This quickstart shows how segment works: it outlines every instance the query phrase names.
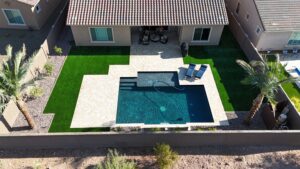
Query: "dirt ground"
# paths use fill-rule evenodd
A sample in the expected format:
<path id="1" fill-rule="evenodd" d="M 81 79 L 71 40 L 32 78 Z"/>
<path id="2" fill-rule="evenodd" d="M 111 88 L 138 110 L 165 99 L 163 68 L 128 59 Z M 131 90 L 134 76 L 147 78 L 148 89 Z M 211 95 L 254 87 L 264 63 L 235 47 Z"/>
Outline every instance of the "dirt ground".
<path id="1" fill-rule="evenodd" d="M 174 148 L 180 154 L 180 158 L 173 169 L 202 169 L 200 168 L 209 169 L 221 169 L 226 168 L 230 169 L 253 168 L 278 169 L 292 169 L 300 168 L 300 147 L 219 147 L 193 147 L 189 148 Z M 73 150 L 36 150 L 16 151 L 0 150 L 0 168 L 7 169 L 48 169 L 91 169 L 102 161 L 103 161 L 107 152 L 107 149 L 77 149 Z M 129 149 L 118 149 L 122 154 L 126 154 L 128 159 L 133 160 L 138 164 L 139 168 L 156 169 L 153 153 L 151 148 L 147 148 L 143 149 L 139 148 L 131 148 Z"/>

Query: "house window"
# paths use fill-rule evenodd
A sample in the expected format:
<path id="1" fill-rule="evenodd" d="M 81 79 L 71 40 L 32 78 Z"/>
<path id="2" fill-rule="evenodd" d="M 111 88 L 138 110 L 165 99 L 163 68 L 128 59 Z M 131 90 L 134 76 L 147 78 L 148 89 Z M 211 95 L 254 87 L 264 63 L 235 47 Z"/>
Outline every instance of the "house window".
<path id="1" fill-rule="evenodd" d="M 194 33 L 193 41 L 208 41 L 209 39 L 211 28 L 195 28 Z"/>
<path id="2" fill-rule="evenodd" d="M 90 28 L 90 32 L 91 38 L 93 42 L 111 42 L 113 41 L 112 28 Z"/>
<path id="3" fill-rule="evenodd" d="M 235 13 L 236 12 L 237 15 L 239 13 L 240 7 L 240 3 L 238 2 L 236 9 Z"/>
<path id="4" fill-rule="evenodd" d="M 261 31 L 261 30 L 260 26 L 257 26 L 256 30 L 256 34 L 259 35 Z"/>
<path id="5" fill-rule="evenodd" d="M 288 45 L 300 45 L 300 32 L 293 32 L 290 38 L 289 37 Z"/>
<path id="6" fill-rule="evenodd" d="M 3 11 L 7 20 L 10 25 L 25 25 L 25 23 L 21 14 L 19 10 L 15 9 L 3 9 Z"/>
<path id="7" fill-rule="evenodd" d="M 34 8 L 36 9 L 36 13 L 40 13 L 42 9 L 41 8 L 39 4 Z"/>

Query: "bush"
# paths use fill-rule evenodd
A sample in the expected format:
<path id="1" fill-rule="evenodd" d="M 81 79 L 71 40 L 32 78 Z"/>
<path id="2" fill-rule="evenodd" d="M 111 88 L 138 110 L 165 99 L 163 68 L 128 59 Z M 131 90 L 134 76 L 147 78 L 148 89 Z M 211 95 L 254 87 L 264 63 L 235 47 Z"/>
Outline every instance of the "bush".
<path id="1" fill-rule="evenodd" d="M 178 158 L 178 154 L 172 150 L 170 146 L 166 144 L 157 144 L 154 148 L 155 156 L 157 165 L 158 165 L 160 169 L 170 169 L 174 164 L 177 160 Z"/>
<path id="2" fill-rule="evenodd" d="M 36 98 L 41 97 L 42 96 L 44 92 L 42 88 L 40 87 L 34 86 L 36 87 L 31 88 L 29 94 L 30 97 L 35 99 Z"/>
<path id="3" fill-rule="evenodd" d="M 105 160 L 103 164 L 99 164 L 96 168 L 97 169 L 135 169 L 137 168 L 136 163 L 130 161 L 126 161 L 126 158 L 125 160 L 124 156 L 119 155 L 118 151 L 114 149 L 114 150 L 109 149 Z"/>
<path id="4" fill-rule="evenodd" d="M 61 47 L 55 46 L 54 47 L 54 52 L 58 55 L 62 55 L 63 51 Z"/>
<path id="5" fill-rule="evenodd" d="M 296 109 L 297 109 L 298 112 L 300 112 L 300 99 L 296 97 L 292 97 L 291 100 L 294 104 Z"/>
<path id="6" fill-rule="evenodd" d="M 54 69 L 54 65 L 51 63 L 49 62 L 45 64 L 44 68 L 45 72 L 48 76 L 52 75 Z"/>

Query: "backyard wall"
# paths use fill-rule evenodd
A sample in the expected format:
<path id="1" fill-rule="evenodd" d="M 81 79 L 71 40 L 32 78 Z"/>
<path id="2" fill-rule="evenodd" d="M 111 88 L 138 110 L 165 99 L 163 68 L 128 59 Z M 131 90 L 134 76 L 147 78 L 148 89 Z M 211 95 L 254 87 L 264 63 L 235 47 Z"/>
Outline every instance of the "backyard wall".
<path id="1" fill-rule="evenodd" d="M 261 34 L 262 33 L 258 34 L 256 32 L 257 27 L 259 26 L 262 30 L 261 32 L 263 32 L 263 25 L 261 21 L 260 17 L 255 4 L 253 0 L 225 0 L 227 9 L 228 9 L 228 13 L 233 14 L 240 24 L 240 25 L 246 33 L 250 40 L 253 44 L 255 46 L 257 45 L 259 40 L 261 36 Z M 235 12 L 237 7 L 238 3 L 240 4 L 240 9 L 238 14 Z M 249 16 L 247 19 L 247 15 Z"/>
<path id="2" fill-rule="evenodd" d="M 241 26 L 237 20 L 235 18 L 232 12 L 228 11 L 228 15 L 230 23 L 229 28 L 230 26 L 231 31 L 249 60 L 262 60 L 261 56 L 257 50 L 248 38 L 247 34 L 244 32 Z M 295 108 L 287 95 L 281 87 L 277 94 L 277 100 L 281 101 L 286 100 L 288 100 L 291 106 L 288 117 L 288 120 L 293 130 L 294 129 L 300 129 L 300 115 Z"/>
<path id="3" fill-rule="evenodd" d="M 85 148 L 116 147 L 151 147 L 158 143 L 166 143 L 176 147 L 203 146 L 266 146 L 264 145 L 273 146 L 300 146 L 300 131 L 206 131 L 201 132 L 179 132 L 173 133 L 169 132 L 149 133 L 94 133 L 72 133 L 50 134 L 28 134 L 13 136 L 15 135 L 6 136 L 4 135 L 0 136 L 0 149 L 62 149 Z"/>
<path id="4" fill-rule="evenodd" d="M 1 0 L 0 3 L 0 28 L 5 28 L 24 29 L 28 29 L 29 26 L 33 28 L 38 29 L 39 27 L 35 19 L 34 20 L 34 15 L 31 9 L 31 6 L 24 3 L 21 3 L 17 1 L 8 0 L 6 1 Z M 24 21 L 26 25 L 22 26 L 16 25 L 9 25 L 2 10 L 3 9 L 19 9 L 21 14 L 22 14 Z"/>
<path id="5" fill-rule="evenodd" d="M 294 46 L 289 46 L 288 43 L 289 39 L 292 34 L 292 32 L 263 32 L 259 41 L 257 45 L 257 49 L 260 51 L 275 50 L 280 51 L 278 50 L 282 50 L 285 48 L 292 48 L 297 46 Z M 300 46 L 300 45 L 298 45 L 299 48 Z"/>
<path id="6" fill-rule="evenodd" d="M 183 26 L 179 27 L 179 32 L 180 38 L 179 36 L 180 45 L 182 42 L 186 42 L 190 45 L 218 45 L 220 41 L 224 26 L 222 25 L 201 25 L 197 26 Z M 209 41 L 205 42 L 197 42 L 193 41 L 194 31 L 195 28 L 202 28 L 211 28 L 210 37 L 209 36 Z"/>
<path id="7" fill-rule="evenodd" d="M 72 31 L 76 46 L 130 46 L 131 44 L 131 28 L 128 26 L 120 26 L 110 27 L 112 28 L 113 36 L 113 42 L 93 42 L 92 43 L 89 28 L 91 27 L 85 26 L 71 26 Z M 98 26 L 93 26 L 96 27 Z"/>

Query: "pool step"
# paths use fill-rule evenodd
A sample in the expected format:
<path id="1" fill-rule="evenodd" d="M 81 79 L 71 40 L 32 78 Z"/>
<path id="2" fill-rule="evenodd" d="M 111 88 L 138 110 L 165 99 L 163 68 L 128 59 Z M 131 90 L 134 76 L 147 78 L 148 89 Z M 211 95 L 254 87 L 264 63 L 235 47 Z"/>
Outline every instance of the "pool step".
<path id="1" fill-rule="evenodd" d="M 130 86 L 122 86 L 121 85 L 120 90 L 132 90 L 134 88 Z"/>
<path id="2" fill-rule="evenodd" d="M 131 78 L 120 78 L 120 83 L 127 82 L 137 82 L 137 78 L 135 77 Z"/>
<path id="3" fill-rule="evenodd" d="M 119 86 L 123 86 L 121 87 L 126 86 L 124 87 L 130 86 L 131 87 L 136 86 L 136 82 L 123 82 L 119 84 L 121 85 Z"/>

